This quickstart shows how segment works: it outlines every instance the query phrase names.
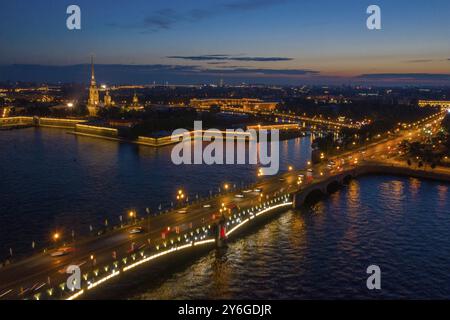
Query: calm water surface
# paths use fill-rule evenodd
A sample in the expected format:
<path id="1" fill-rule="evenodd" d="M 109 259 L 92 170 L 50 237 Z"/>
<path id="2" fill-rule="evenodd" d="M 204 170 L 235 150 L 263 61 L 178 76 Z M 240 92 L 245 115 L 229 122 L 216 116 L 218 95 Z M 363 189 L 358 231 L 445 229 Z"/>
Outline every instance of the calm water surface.
<path id="1" fill-rule="evenodd" d="M 259 299 L 364 298 L 450 298 L 450 186 L 444 183 L 386 176 L 369 176 L 358 180 L 310 208 L 299 211 L 286 211 L 266 225 L 230 244 L 229 248 L 220 255 L 213 251 L 193 260 L 176 272 L 157 279 L 147 278 L 132 292 L 118 290 L 118 297 L 132 299 L 188 299 L 211 298 Z M 129 208 L 135 208 L 143 214 L 147 206 L 155 210 L 160 203 L 168 205 L 180 185 L 193 196 L 215 190 L 225 181 L 236 184 L 254 182 L 256 170 L 255 166 L 173 166 L 170 160 L 170 148 L 155 149 L 73 136 L 59 130 L 26 129 L 0 133 L 0 250 L 6 254 L 10 246 L 17 250 L 28 251 L 32 241 L 45 242 L 52 230 L 62 229 L 68 234 L 72 228 L 80 233 L 87 232 L 89 225 L 100 226 L 107 217 L 114 224 Z M 303 138 L 282 143 L 280 152 L 283 169 L 289 164 L 303 165 L 310 155 L 310 138 Z M 365 285 L 367 265 L 378 264 L 382 271 L 382 292 L 369 292 Z"/>
<path id="2" fill-rule="evenodd" d="M 9 253 L 9 248 L 13 248 L 14 253 L 31 251 L 31 244 L 34 240 L 38 247 L 48 243 L 50 235 L 57 229 L 70 238 L 73 229 L 76 235 L 89 233 L 91 224 L 94 230 L 102 228 L 107 218 L 109 225 L 116 225 L 120 223 L 119 216 L 124 215 L 131 209 L 135 209 L 141 217 L 146 214 L 146 207 L 152 212 L 158 212 L 159 204 L 169 209 L 179 187 L 193 200 L 197 195 L 206 197 L 210 191 L 216 193 L 225 182 L 237 186 L 254 182 L 256 178 L 257 168 L 252 165 L 225 166 L 189 165 L 175 166 L 171 160 L 171 147 L 153 148 L 71 135 L 60 129 L 42 129 L 30 128 L 25 129 L 0 132 L 0 259 Z M 310 138 L 301 138 L 280 143 L 280 169 L 285 170 L 291 163 L 302 167 L 311 155 Z"/>
<path id="3" fill-rule="evenodd" d="M 358 180 L 311 208 L 300 211 L 288 211 L 255 232 L 231 244 L 224 255 L 218 255 L 214 251 L 197 260 L 183 270 L 158 281 L 151 279 L 141 285 L 137 292 L 123 294 L 122 298 L 141 299 L 355 299 L 385 298 L 450 299 L 450 186 L 434 182 L 386 176 L 372 176 Z M 366 267 L 377 264 L 382 270 L 382 291 L 370 292 L 366 287 Z"/>

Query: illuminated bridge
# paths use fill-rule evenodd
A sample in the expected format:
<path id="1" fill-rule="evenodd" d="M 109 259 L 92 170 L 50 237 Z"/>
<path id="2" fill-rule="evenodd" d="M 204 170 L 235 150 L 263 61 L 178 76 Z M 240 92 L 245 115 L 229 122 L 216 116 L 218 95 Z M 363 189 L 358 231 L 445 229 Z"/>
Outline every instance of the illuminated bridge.
<path id="1" fill-rule="evenodd" d="M 224 245 L 226 241 L 234 239 L 257 221 L 266 219 L 281 211 L 303 206 L 305 202 L 309 202 L 322 196 L 336 191 L 340 186 L 361 175 L 377 173 L 401 174 L 450 181 L 450 174 L 438 172 L 418 172 L 413 169 L 386 164 L 371 162 L 361 165 L 348 167 L 326 175 L 314 177 L 312 181 L 302 186 L 294 186 L 298 176 L 306 172 L 298 171 L 285 174 L 282 182 L 279 178 L 270 180 L 255 187 L 270 192 L 264 197 L 258 192 L 252 200 L 250 196 L 237 210 L 229 210 L 225 215 L 209 218 L 210 214 L 203 212 L 203 223 L 195 224 L 185 230 L 174 228 L 173 232 L 166 232 L 162 238 L 154 241 L 149 245 L 136 247 L 136 250 L 120 250 L 127 248 L 130 242 L 139 244 L 146 234 L 129 237 L 126 228 L 115 231 L 87 244 L 74 245 L 77 251 L 61 258 L 61 263 L 47 254 L 36 257 L 31 261 L 45 264 L 46 259 L 55 267 L 46 270 L 35 270 L 31 274 L 20 276 L 19 281 L 11 281 L 16 273 L 21 275 L 21 269 L 27 269 L 23 262 L 0 271 L 0 299 L 71 299 L 81 298 L 89 294 L 95 294 L 94 289 L 101 286 L 107 286 L 110 280 L 122 277 L 137 268 L 145 268 L 157 263 L 162 257 L 175 255 L 179 252 L 189 252 L 200 247 L 210 249 Z M 67 287 L 66 280 L 69 275 L 64 270 L 71 264 L 80 265 L 81 273 L 81 290 L 71 290 Z M 195 207 L 203 207 L 205 202 L 220 207 L 219 202 L 228 200 L 226 196 L 219 199 L 203 202 Z M 124 243 L 114 244 L 114 238 L 123 238 Z M 169 213 L 153 219 L 156 225 L 158 218 L 178 214 Z M 133 227 L 144 226 L 148 223 L 145 219 Z M 194 217 L 199 209 L 193 208 L 189 210 Z M 80 255 L 84 257 L 84 263 L 80 259 Z M 110 254 L 115 251 L 118 255 Z M 282 187 L 287 184 L 287 189 Z M 88 247 L 95 247 L 95 250 Z"/>
<path id="2" fill-rule="evenodd" d="M 298 121 L 310 124 L 311 125 L 321 126 L 328 127 L 334 129 L 350 128 L 351 129 L 359 129 L 361 126 L 357 124 L 336 121 L 314 117 L 312 118 L 310 117 L 291 114 L 275 113 L 274 115 L 281 118 L 296 122 Z"/>
<path id="3" fill-rule="evenodd" d="M 391 161 L 382 157 L 390 146 L 398 143 L 411 134 L 418 132 L 421 126 L 415 128 L 387 141 L 383 140 L 363 148 L 364 152 L 358 149 L 335 158 L 337 165 L 330 169 L 323 163 L 299 170 L 290 170 L 283 175 L 267 178 L 243 190 L 237 190 L 196 202 L 186 207 L 156 216 L 138 219 L 136 214 L 132 215 L 134 219 L 129 225 L 118 227 L 102 235 L 72 243 L 68 252 L 60 248 L 37 254 L 4 267 L 0 269 L 0 299 L 61 299 L 94 298 L 97 288 L 107 288 L 108 284 L 115 280 L 119 281 L 134 270 L 161 263 L 163 257 L 174 257 L 180 253 L 189 254 L 200 247 L 208 250 L 226 245 L 226 241 L 233 240 L 247 229 L 279 212 L 302 206 L 306 202 L 325 194 L 330 193 L 353 178 L 366 174 L 377 173 L 402 174 L 450 181 L 450 170 L 444 171 L 439 168 L 434 170 L 415 170 Z M 66 284 L 69 276 L 66 272 L 68 266 L 78 266 L 80 270 L 81 289 L 72 289 Z M 139 227 L 142 232 L 133 232 Z M 241 196 L 235 197 L 239 191 Z"/>

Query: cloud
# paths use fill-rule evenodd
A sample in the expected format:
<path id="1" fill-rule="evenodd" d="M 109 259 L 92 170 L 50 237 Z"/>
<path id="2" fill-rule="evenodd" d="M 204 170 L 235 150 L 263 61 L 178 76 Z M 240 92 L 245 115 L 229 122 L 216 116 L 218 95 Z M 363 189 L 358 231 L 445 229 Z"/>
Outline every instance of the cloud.
<path id="1" fill-rule="evenodd" d="M 167 8 L 167 9 L 158 10 L 153 14 L 145 18 L 143 22 L 143 27 L 150 30 L 155 31 L 161 29 L 170 29 L 173 25 L 178 19 L 178 14 L 172 9 Z"/>
<path id="2" fill-rule="evenodd" d="M 438 59 L 424 59 L 408 60 L 407 60 L 403 62 L 410 63 L 426 63 L 435 62 L 450 61 L 450 58 L 446 59 L 441 59 L 442 58 Z"/>
<path id="3" fill-rule="evenodd" d="M 106 23 L 106 26 L 115 28 L 128 29 L 133 29 L 138 30 L 142 33 L 152 33 L 161 30 L 168 30 L 172 28 L 177 22 L 185 18 L 182 16 L 173 9 L 167 8 L 158 10 L 147 16 L 140 21 L 136 23 L 132 24 L 124 24 L 116 22 L 110 22 Z"/>
<path id="4" fill-rule="evenodd" d="M 260 76 L 261 75 L 267 75 L 274 76 L 272 75 L 285 76 L 296 76 L 313 75 L 317 75 L 321 73 L 318 71 L 306 69 L 275 69 L 253 68 L 240 68 L 232 67 L 234 68 L 214 69 L 206 69 L 202 72 L 209 73 L 221 74 L 236 75 L 247 75 L 251 74 Z"/>
<path id="5" fill-rule="evenodd" d="M 201 55 L 199 56 L 169 56 L 166 58 L 173 59 L 179 59 L 196 61 L 200 61 L 219 60 L 229 60 L 229 56 L 225 55 Z"/>
<path id="6" fill-rule="evenodd" d="M 169 56 L 166 58 L 175 59 L 179 59 L 195 61 L 233 61 L 254 62 L 272 62 L 285 61 L 289 61 L 293 60 L 292 58 L 282 57 L 245 57 L 215 54 L 216 55 L 210 55 L 188 56 Z"/>
<path id="7" fill-rule="evenodd" d="M 234 58 L 230 58 L 230 60 L 235 61 L 248 61 L 267 62 L 288 61 L 294 60 L 292 58 L 280 57 L 232 57 Z"/>
<path id="8" fill-rule="evenodd" d="M 411 63 L 427 63 L 435 61 L 432 59 L 418 59 L 416 60 L 408 60 L 404 62 Z"/>
<path id="9" fill-rule="evenodd" d="M 211 18 L 222 15 L 231 14 L 244 11 L 251 11 L 282 4 L 293 0 L 240 0 L 222 4 L 215 4 L 215 6 L 206 9 L 202 8 L 193 9 L 186 12 L 180 12 L 171 8 L 160 9 L 150 14 L 139 22 L 133 25 L 125 25 L 115 22 L 107 23 L 107 26 L 111 27 L 133 29 L 138 29 L 143 33 L 154 32 L 171 29 L 176 24 L 182 22 L 189 22 L 194 23 L 198 21 Z"/>
<path id="10" fill-rule="evenodd" d="M 379 74 L 363 74 L 357 77 L 357 78 L 361 79 L 376 80 L 390 81 L 394 80 L 399 81 L 450 81 L 450 74 L 441 74 L 419 73 L 381 73 Z"/>
<path id="11" fill-rule="evenodd" d="M 287 0 L 241 0 L 239 1 L 235 1 L 231 3 L 225 4 L 224 3 L 223 7 L 229 10 L 234 11 L 238 10 L 243 11 L 255 10 L 270 6 L 277 5 L 287 2 L 289 1 Z"/>
<path id="12" fill-rule="evenodd" d="M 184 65 L 157 64 L 147 65 L 105 65 L 99 64 L 95 66 L 96 70 L 96 76 L 99 83 L 152 83 L 153 81 L 164 82 L 166 81 L 184 83 L 202 83 L 206 81 L 216 81 L 218 77 L 225 77 L 239 81 L 247 81 L 260 80 L 265 78 L 274 80 L 291 79 L 299 77 L 306 78 L 309 76 L 314 76 L 319 75 L 319 71 L 304 69 L 274 69 L 236 67 L 216 68 L 218 67 L 205 68 L 200 66 Z M 90 76 L 90 65 L 81 65 L 56 66 L 36 65 L 0 65 L 0 81 L 24 81 L 53 83 L 60 82 L 67 82 L 88 83 Z"/>
<path id="13" fill-rule="evenodd" d="M 228 62 L 222 61 L 213 61 L 211 62 L 207 62 L 208 65 L 223 65 L 227 63 Z"/>
<path id="14" fill-rule="evenodd" d="M 345 77 L 335 77 L 321 73 L 320 71 L 307 69 L 263 68 L 258 68 L 235 66 L 207 65 L 206 67 L 197 65 L 180 65 L 162 64 L 140 65 L 115 65 L 99 64 L 95 66 L 98 83 L 115 84 L 148 84 L 153 82 L 162 83 L 167 82 L 181 84 L 216 83 L 219 78 L 226 78 L 227 83 L 239 83 L 243 82 L 252 83 L 281 84 L 303 84 L 307 83 L 316 84 L 368 83 L 380 85 L 429 84 L 450 84 L 450 74 L 410 73 L 392 73 L 362 74 L 358 76 L 349 78 Z M 23 81 L 52 83 L 65 82 L 88 83 L 90 76 L 90 67 L 87 63 L 80 65 L 55 66 L 37 65 L 0 65 L 0 81 Z"/>
<path id="15" fill-rule="evenodd" d="M 197 74 L 201 73 L 206 74 L 238 75 L 248 74 L 259 75 L 269 75 L 292 76 L 315 75 L 321 73 L 318 71 L 306 69 L 271 69 L 259 68 L 241 67 L 231 66 L 223 68 L 203 68 L 199 66 L 181 65 L 143 65 L 141 66 L 121 66 L 123 67 L 127 67 L 144 72 L 154 71 L 163 72 L 172 72 L 193 73 Z M 114 68 L 114 65 L 110 66 Z"/>
<path id="16" fill-rule="evenodd" d="M 187 15 L 188 19 L 193 21 L 197 20 L 201 20 L 211 16 L 212 12 L 204 9 L 191 9 L 193 10 L 189 11 Z"/>

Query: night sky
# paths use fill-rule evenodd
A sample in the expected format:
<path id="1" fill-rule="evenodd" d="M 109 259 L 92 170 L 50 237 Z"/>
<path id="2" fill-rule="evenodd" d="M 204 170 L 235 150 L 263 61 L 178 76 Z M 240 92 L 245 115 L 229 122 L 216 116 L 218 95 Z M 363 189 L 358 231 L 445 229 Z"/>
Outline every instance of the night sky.
<path id="1" fill-rule="evenodd" d="M 417 0 L 375 1 L 353 0 L 340 1 L 322 0 L 198 0 L 192 1 L 160 0 L 79 0 L 75 1 L 53 0 L 26 1 L 22 0 L 10 1 L 2 0 L 0 6 L 0 80 L 82 81 L 91 53 L 95 56 L 96 64 L 101 64 L 98 76 L 106 82 L 145 82 L 196 83 L 224 78 L 225 82 L 306 83 L 344 83 L 358 81 L 393 83 L 409 82 L 450 84 L 450 0 Z M 80 5 L 82 14 L 82 31 L 69 31 L 66 27 L 66 7 L 71 4 Z M 366 9 L 371 4 L 380 5 L 382 12 L 382 31 L 371 31 L 366 28 Z M 22 64 L 43 65 L 47 67 L 26 66 Z M 16 63 L 23 66 L 9 66 Z"/>

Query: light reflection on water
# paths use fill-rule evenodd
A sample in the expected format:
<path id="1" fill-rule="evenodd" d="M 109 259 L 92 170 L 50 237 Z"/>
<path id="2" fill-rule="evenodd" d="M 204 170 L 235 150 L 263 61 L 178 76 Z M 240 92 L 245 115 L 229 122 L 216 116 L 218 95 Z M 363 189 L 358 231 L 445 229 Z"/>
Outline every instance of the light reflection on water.
<path id="1" fill-rule="evenodd" d="M 389 298 L 450 298 L 450 276 L 448 272 L 450 265 L 450 219 L 448 185 L 422 180 L 420 192 L 414 193 L 418 182 L 413 179 L 384 176 L 371 176 L 354 181 L 347 187 L 320 202 L 310 209 L 299 211 L 287 211 L 274 220 L 242 238 L 231 243 L 225 254 L 219 257 L 215 250 L 194 261 L 183 270 L 162 278 L 157 286 L 151 278 L 141 284 L 141 289 L 135 292 L 128 292 L 121 297 L 133 299 L 302 299 Z M 369 292 L 366 288 L 366 268 L 372 264 L 380 265 L 382 272 L 382 292 Z M 398 205 L 397 197 L 408 200 L 402 205 Z"/>
<path id="2" fill-rule="evenodd" d="M 150 276 L 134 292 L 116 290 L 120 298 L 141 299 L 253 298 L 257 299 L 306 298 L 450 298 L 450 279 L 448 272 L 450 265 L 450 208 L 448 184 L 385 176 L 370 176 L 356 181 L 307 210 L 285 212 L 271 222 L 231 244 L 224 254 L 218 254 L 214 251 L 193 261 L 180 271 L 155 279 Z M 69 226 L 83 230 L 90 224 L 102 224 L 106 217 L 112 223 L 129 208 L 137 208 L 140 213 L 147 207 L 154 208 L 167 199 L 181 186 L 191 194 L 203 193 L 220 185 L 225 177 L 230 183 L 251 182 L 255 180 L 255 168 L 251 166 L 196 166 L 177 167 L 170 163 L 170 148 L 155 149 L 73 136 L 58 130 L 27 129 L 0 133 L 0 199 L 1 207 L 0 216 L 2 251 L 6 252 L 10 246 L 26 249 L 32 241 L 42 242 L 54 227 Z M 310 139 L 304 138 L 281 143 L 280 152 L 282 167 L 304 165 L 310 154 Z M 382 270 L 382 292 L 368 292 L 365 286 L 366 267 L 371 264 L 378 264 Z"/>
<path id="3" fill-rule="evenodd" d="M 148 147 L 76 136 L 67 134 L 65 130 L 28 128 L 21 130 L 4 131 L 0 133 L 0 201 L 1 205 L 0 212 L 0 260 L 13 248 L 16 253 L 30 251 L 33 240 L 39 249 L 50 240 L 49 236 L 55 229 L 67 236 L 74 229 L 76 235 L 88 233 L 90 224 L 96 229 L 102 227 L 106 218 L 110 225 L 119 224 L 119 216 L 134 208 L 141 217 L 148 207 L 152 212 L 157 211 L 160 204 L 167 209 L 174 200 L 177 190 L 181 187 L 192 200 L 197 195 L 208 196 L 210 191 L 216 193 L 224 182 L 238 186 L 256 181 L 257 166 L 253 165 L 185 165 L 175 166 L 171 160 L 171 146 L 156 149 Z M 310 156 L 310 137 L 288 140 L 280 143 L 280 170 L 285 171 L 290 164 L 299 167 L 305 165 Z"/>

